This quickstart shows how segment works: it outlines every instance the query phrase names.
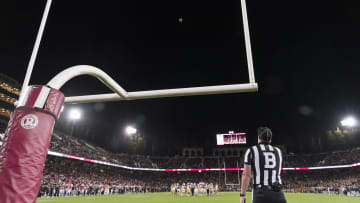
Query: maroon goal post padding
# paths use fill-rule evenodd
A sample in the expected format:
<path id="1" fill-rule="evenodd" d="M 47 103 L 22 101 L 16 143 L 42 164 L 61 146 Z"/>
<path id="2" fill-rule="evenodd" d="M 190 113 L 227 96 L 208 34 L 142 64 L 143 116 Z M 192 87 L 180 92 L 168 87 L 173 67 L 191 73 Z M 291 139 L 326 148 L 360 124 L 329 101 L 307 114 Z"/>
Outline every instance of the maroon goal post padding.
<path id="1" fill-rule="evenodd" d="M 0 148 L 0 203 L 35 203 L 39 192 L 42 175 L 55 121 L 59 117 L 65 98 L 61 92 L 55 89 L 45 86 L 34 85 L 27 88 L 25 93 L 20 100 L 15 110 L 11 115 L 5 134 L 5 139 L 3 144 Z"/>

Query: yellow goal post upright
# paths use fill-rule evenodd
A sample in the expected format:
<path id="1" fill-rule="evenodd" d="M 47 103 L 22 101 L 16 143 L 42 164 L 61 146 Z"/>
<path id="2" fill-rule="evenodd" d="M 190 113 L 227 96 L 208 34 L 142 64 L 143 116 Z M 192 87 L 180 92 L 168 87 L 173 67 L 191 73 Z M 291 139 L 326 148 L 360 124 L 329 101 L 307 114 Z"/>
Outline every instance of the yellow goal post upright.
<path id="1" fill-rule="evenodd" d="M 224 184 L 227 186 L 231 186 L 240 187 L 241 183 L 240 172 L 240 170 L 236 170 L 237 176 L 237 183 L 231 182 L 233 183 L 228 183 L 227 180 L 227 172 L 224 170 Z M 236 161 L 236 168 L 240 168 L 239 163 L 239 161 Z M 223 166 L 224 164 L 224 169 L 225 169 L 226 169 L 226 163 L 224 159 Z M 232 180 L 234 181 L 233 178 Z"/>

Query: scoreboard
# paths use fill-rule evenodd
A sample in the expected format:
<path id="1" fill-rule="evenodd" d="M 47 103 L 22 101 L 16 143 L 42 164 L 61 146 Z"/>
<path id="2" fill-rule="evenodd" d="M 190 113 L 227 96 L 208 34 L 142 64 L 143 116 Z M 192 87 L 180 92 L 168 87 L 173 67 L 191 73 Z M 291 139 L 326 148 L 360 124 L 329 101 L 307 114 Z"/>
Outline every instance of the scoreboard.
<path id="1" fill-rule="evenodd" d="M 246 144 L 246 133 L 236 133 L 233 131 L 229 131 L 229 133 L 219 134 L 217 134 L 217 145 L 221 145 L 236 144 Z"/>

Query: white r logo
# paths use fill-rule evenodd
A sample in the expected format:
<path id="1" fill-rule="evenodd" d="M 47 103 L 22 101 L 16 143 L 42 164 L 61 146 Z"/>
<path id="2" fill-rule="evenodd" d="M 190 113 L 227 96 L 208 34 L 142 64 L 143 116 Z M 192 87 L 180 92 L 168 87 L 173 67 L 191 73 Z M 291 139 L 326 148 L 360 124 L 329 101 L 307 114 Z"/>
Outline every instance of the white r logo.
<path id="1" fill-rule="evenodd" d="M 38 117 L 36 115 L 32 114 L 27 114 L 29 115 L 24 116 L 21 121 L 21 126 L 25 129 L 31 129 L 35 128 L 38 124 Z"/>

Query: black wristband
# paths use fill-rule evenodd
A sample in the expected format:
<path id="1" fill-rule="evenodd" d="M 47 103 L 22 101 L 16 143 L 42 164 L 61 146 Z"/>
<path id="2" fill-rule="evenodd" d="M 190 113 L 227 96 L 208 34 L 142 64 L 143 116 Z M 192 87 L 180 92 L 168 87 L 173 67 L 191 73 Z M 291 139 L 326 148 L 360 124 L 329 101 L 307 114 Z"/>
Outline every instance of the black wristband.
<path id="1" fill-rule="evenodd" d="M 246 197 L 246 194 L 241 194 L 240 192 L 240 197 Z"/>

